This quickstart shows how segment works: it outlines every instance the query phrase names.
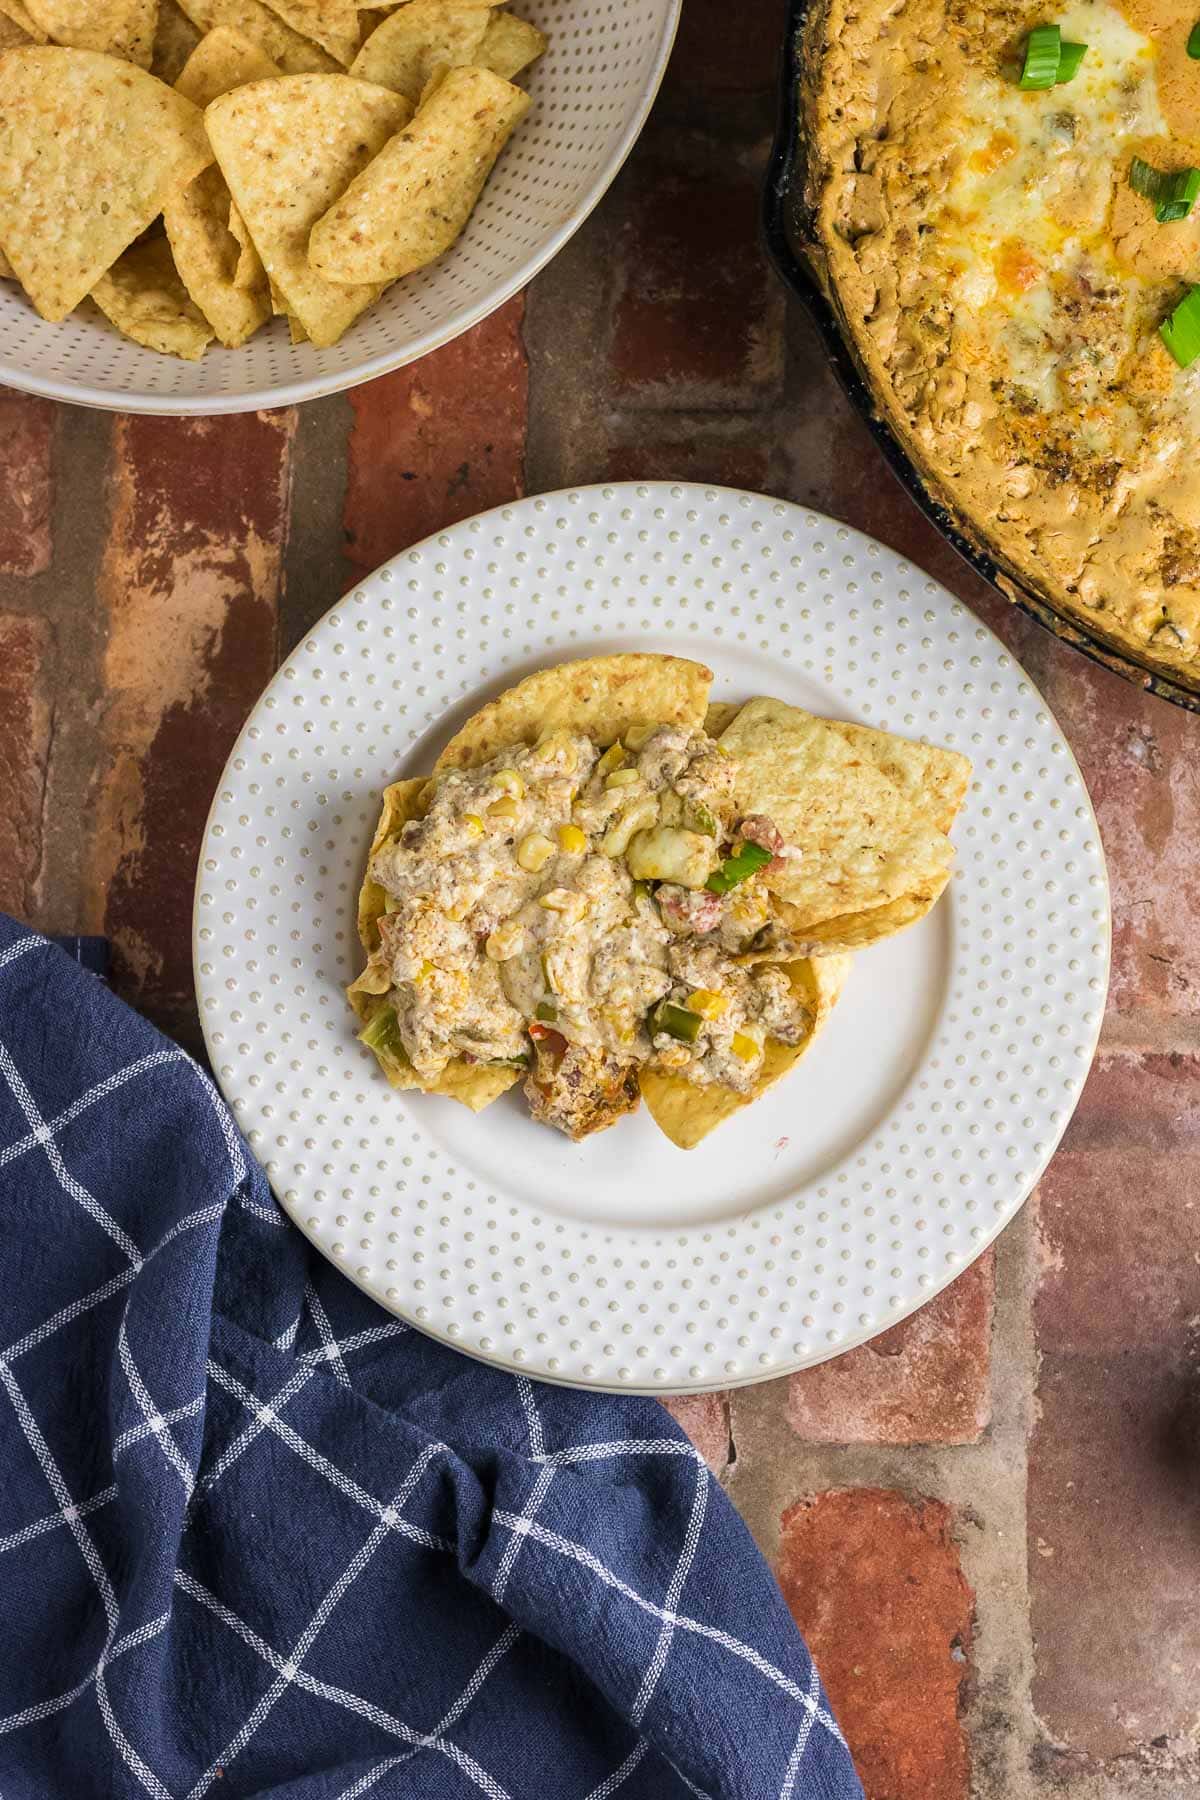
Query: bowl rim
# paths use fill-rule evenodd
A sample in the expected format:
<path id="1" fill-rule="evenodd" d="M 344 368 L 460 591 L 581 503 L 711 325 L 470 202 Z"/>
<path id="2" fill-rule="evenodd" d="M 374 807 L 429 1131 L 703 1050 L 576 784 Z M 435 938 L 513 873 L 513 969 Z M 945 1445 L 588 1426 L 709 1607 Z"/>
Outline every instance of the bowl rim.
<path id="1" fill-rule="evenodd" d="M 684 0 L 666 0 L 666 14 L 649 80 L 623 132 L 580 205 L 513 274 L 485 296 L 403 348 L 375 355 L 350 369 L 267 386 L 235 394 L 165 395 L 130 389 L 112 389 L 37 375 L 12 364 L 0 349 L 0 385 L 45 398 L 98 411 L 168 417 L 214 416 L 282 408 L 344 392 L 423 358 L 469 331 L 526 288 L 587 220 L 608 191 L 639 138 L 660 89 L 679 28 Z"/>
<path id="2" fill-rule="evenodd" d="M 786 287 L 800 300 L 815 325 L 827 356 L 851 404 L 866 423 L 892 472 L 919 509 L 969 566 L 995 590 L 1058 639 L 1125 680 L 1185 710 L 1200 714 L 1200 690 L 1141 660 L 1133 650 L 1120 650 L 1090 630 L 1082 618 L 1066 613 L 993 556 L 970 534 L 969 523 L 950 511 L 932 491 L 878 407 L 835 310 L 802 251 L 793 240 L 790 215 L 794 185 L 800 176 L 798 73 L 802 35 L 813 0 L 788 0 L 781 60 L 775 132 L 763 189 L 762 228 L 768 256 Z"/>

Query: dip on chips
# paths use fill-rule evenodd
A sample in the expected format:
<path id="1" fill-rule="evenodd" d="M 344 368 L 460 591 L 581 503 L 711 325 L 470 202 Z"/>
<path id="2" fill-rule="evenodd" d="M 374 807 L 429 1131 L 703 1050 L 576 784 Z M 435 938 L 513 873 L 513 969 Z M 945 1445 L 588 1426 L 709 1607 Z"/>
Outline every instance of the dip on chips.
<path id="1" fill-rule="evenodd" d="M 578 1139 L 609 1125 L 644 1099 L 652 1118 L 677 1146 L 688 1149 L 790 1072 L 814 1041 L 849 975 L 850 952 L 919 920 L 945 887 L 952 850 L 946 834 L 965 792 L 970 766 L 954 753 L 811 715 L 773 700 L 709 704 L 710 670 L 678 657 L 629 653 L 540 670 L 483 707 L 452 738 L 431 773 L 388 788 L 359 899 L 359 934 L 369 961 L 349 993 L 367 1044 L 394 1085 L 452 1096 L 477 1111 L 521 1079 L 534 1117 Z"/>

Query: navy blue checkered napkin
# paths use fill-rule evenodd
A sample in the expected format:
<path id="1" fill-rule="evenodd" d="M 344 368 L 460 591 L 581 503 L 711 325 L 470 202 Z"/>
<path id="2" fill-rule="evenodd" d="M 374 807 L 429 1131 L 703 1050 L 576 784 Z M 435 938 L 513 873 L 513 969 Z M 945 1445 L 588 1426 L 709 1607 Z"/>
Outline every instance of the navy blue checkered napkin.
<path id="1" fill-rule="evenodd" d="M 200 1070 L 54 946 L 0 916 L 0 1792 L 5 1800 L 127 1797 L 310 1800 L 427 1796 L 435 1800 L 667 1800 L 690 1794 L 762 1800 L 852 1800 L 862 1792 L 802 1641 L 749 1537 L 695 1452 L 656 1404 L 548 1389 L 477 1365 L 391 1320 L 322 1260 L 284 1220 L 220 1100 Z"/>

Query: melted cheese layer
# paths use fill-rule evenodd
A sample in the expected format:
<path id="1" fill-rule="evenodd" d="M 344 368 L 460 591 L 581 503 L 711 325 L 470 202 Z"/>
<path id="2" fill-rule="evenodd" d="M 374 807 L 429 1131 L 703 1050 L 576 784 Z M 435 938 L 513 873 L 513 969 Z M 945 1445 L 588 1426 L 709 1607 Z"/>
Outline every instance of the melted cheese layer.
<path id="1" fill-rule="evenodd" d="M 1165 170 L 1200 161 L 1200 145 L 1178 135 L 1182 80 L 1172 34 L 1106 0 L 1076 0 L 1063 11 L 994 5 L 983 13 L 946 0 L 829 0 L 820 52 L 804 96 L 813 168 L 814 223 L 831 289 L 894 424 L 950 502 L 1027 580 L 1107 634 L 1178 670 L 1200 658 L 1200 366 L 1180 372 L 1159 339 L 1158 326 L 1200 271 L 1200 218 L 1158 226 L 1151 204 L 1128 188 L 1127 168 L 1134 153 Z M 1089 49 L 1076 78 L 1052 90 L 1027 92 L 1017 86 L 1024 41 L 1032 24 L 1052 20 Z M 1192 64 L 1195 130 L 1200 133 L 1200 63 Z M 1171 51 L 1164 106 L 1164 41 Z"/>

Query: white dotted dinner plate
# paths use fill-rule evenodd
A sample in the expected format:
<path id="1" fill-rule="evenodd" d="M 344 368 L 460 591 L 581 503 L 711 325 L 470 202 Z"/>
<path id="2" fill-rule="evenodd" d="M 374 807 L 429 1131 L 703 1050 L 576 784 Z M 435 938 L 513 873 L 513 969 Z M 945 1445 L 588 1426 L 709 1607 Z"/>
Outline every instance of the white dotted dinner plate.
<path id="1" fill-rule="evenodd" d="M 194 949 L 202 1017 L 213 1069 L 287 1213 L 320 1249 L 386 1308 L 468 1353 L 554 1381 L 630 1391 L 704 1391 L 784 1373 L 861 1343 L 920 1305 L 978 1255 L 1020 1206 L 1063 1133 L 1094 1053 L 1106 993 L 1110 931 L 1107 882 L 1097 826 L 1074 758 L 1036 689 L 994 636 L 938 585 L 887 548 L 810 510 L 731 490 L 663 483 L 580 489 L 527 500 L 465 522 L 394 559 L 340 601 L 279 671 L 237 741 L 212 809 L 197 882 Z M 637 648 L 697 656 L 715 669 L 714 699 L 762 694 L 960 749 L 974 760 L 974 781 L 954 831 L 959 861 L 948 893 L 924 923 L 859 955 L 826 1031 L 790 1077 L 690 1153 L 673 1148 L 644 1111 L 578 1146 L 527 1118 L 518 1087 L 478 1116 L 448 1100 L 392 1091 L 361 1044 L 342 991 L 361 964 L 353 917 L 364 858 L 386 783 L 428 770 L 442 744 L 479 703 L 537 667 L 587 654 Z"/>

